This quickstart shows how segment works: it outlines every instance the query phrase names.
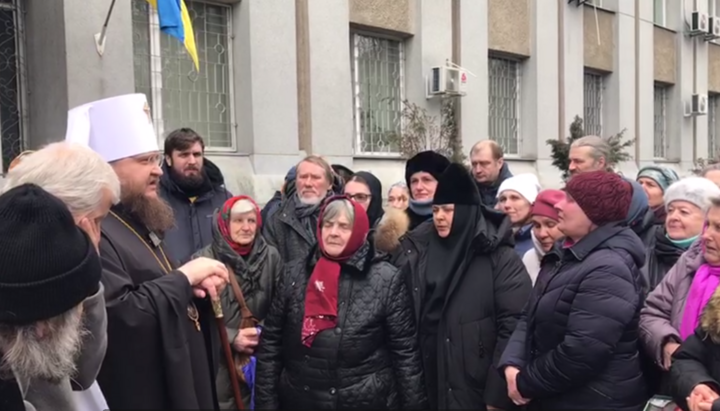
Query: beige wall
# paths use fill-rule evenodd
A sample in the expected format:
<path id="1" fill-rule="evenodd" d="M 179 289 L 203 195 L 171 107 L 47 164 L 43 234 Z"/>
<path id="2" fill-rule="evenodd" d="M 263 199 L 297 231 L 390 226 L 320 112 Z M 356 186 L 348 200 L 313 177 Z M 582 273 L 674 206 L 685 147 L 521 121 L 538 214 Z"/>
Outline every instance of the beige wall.
<path id="1" fill-rule="evenodd" d="M 676 44 L 675 39 L 676 33 L 658 26 L 654 26 L 654 80 L 662 83 L 673 84 L 676 82 Z"/>
<path id="2" fill-rule="evenodd" d="M 392 32 L 408 34 L 413 34 L 412 17 L 412 4 L 410 0 L 349 0 L 350 17 L 349 18 L 351 23 L 359 26 L 385 30 Z"/>
<path id="3" fill-rule="evenodd" d="M 614 43 L 613 26 L 615 17 L 614 13 L 604 10 L 591 7 L 584 7 L 583 35 L 584 47 L 584 63 L 585 67 L 605 72 L 609 72 L 613 71 L 613 59 Z M 597 22 L 596 17 L 595 13 L 597 13 Z"/>
<path id="4" fill-rule="evenodd" d="M 709 43 L 708 48 L 708 91 L 718 93 L 720 93 L 720 45 Z"/>
<path id="5" fill-rule="evenodd" d="M 530 56 L 530 23 L 529 16 L 530 6 L 529 2 L 534 0 L 488 0 L 488 22 L 489 26 L 488 39 L 488 48 L 492 51 L 507 53 L 520 56 Z"/>

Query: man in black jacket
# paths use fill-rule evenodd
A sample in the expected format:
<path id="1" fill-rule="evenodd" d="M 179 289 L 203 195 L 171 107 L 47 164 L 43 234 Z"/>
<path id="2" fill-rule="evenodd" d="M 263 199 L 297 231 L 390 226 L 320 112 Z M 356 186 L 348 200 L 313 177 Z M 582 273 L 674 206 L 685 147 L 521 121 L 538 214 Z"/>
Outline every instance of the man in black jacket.
<path id="1" fill-rule="evenodd" d="M 204 142 L 201 136 L 190 128 L 181 128 L 170 133 L 165 140 L 163 174 L 160 184 L 160 195 L 172 207 L 175 217 L 175 226 L 167 232 L 165 239 L 168 250 L 174 258 L 181 263 L 187 262 L 193 254 L 212 242 L 212 218 L 214 211 L 222 206 L 226 200 L 232 196 L 225 188 L 223 175 L 216 165 L 204 157 Z"/>

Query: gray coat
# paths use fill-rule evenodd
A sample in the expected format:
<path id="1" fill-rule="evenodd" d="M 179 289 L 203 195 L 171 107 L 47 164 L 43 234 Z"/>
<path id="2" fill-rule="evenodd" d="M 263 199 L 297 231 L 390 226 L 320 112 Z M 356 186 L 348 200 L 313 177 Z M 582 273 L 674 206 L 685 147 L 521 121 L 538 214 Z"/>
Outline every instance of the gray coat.
<path id="1" fill-rule="evenodd" d="M 244 260 L 233 251 L 222 237 L 214 223 L 213 230 L 213 243 L 197 253 L 194 257 L 202 256 L 219 260 L 226 264 L 237 280 L 249 309 L 257 320 L 262 322 L 268 313 L 272 299 L 276 292 L 278 282 L 283 270 L 283 265 L 280 254 L 273 246 L 267 244 L 261 235 L 257 236 L 250 255 Z M 241 320 L 240 307 L 229 284 L 221 293 L 221 299 L 228 340 L 232 344 L 238 334 Z M 216 383 L 216 387 L 220 409 L 236 410 L 232 392 L 228 367 L 224 355 L 219 365 Z M 246 409 L 249 409 L 250 391 L 246 385 L 241 384 L 241 392 Z"/>
<path id="2" fill-rule="evenodd" d="M 289 198 L 282 201 L 278 209 L 269 216 L 268 221 L 264 223 L 262 230 L 262 234 L 266 241 L 277 249 L 281 256 L 284 263 L 288 263 L 300 259 L 306 259 L 310 252 L 317 243 L 317 239 L 315 235 L 310 235 L 303 228 L 303 224 L 298 218 L 295 211 L 295 202 Z"/>
<path id="3" fill-rule="evenodd" d="M 38 380 L 28 381 L 18 381 L 25 403 L 26 411 L 82 411 L 76 407 L 73 390 L 79 391 L 88 389 L 94 383 L 104 359 L 107 345 L 107 321 L 103 287 L 102 283 L 98 292 L 84 301 L 83 306 L 84 323 L 88 333 L 83 342 L 82 352 L 76 362 L 78 373 L 71 379 L 66 379 L 58 384 Z"/>
<path id="4" fill-rule="evenodd" d="M 654 290 L 649 294 L 641 311 L 640 320 L 640 337 L 647 353 L 651 355 L 657 365 L 662 366 L 663 362 L 663 346 L 669 341 L 674 340 L 679 343 L 681 339 L 679 330 L 688 293 L 696 270 L 705 262 L 701 242 L 697 241 L 681 256 Z"/>

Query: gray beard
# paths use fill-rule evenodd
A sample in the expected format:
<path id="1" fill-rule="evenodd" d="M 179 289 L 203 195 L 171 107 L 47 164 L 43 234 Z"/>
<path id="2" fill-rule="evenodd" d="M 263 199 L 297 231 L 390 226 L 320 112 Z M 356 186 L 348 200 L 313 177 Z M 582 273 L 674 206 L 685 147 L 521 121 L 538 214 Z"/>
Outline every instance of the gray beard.
<path id="1" fill-rule="evenodd" d="M 3 377 L 13 376 L 18 380 L 26 384 L 33 380 L 40 380 L 56 383 L 62 382 L 65 378 L 70 378 L 77 372 L 76 361 L 81 351 L 83 339 L 88 333 L 83 324 L 82 311 L 77 307 L 65 313 L 46 321 L 22 326 L 0 325 L 0 348 L 4 354 L 0 368 L 0 372 Z"/>

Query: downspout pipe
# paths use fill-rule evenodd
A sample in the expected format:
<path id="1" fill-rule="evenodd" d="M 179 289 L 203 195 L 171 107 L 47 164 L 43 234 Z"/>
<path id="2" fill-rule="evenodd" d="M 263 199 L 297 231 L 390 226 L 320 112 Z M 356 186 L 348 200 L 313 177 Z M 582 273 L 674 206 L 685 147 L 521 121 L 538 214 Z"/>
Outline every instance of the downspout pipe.
<path id="1" fill-rule="evenodd" d="M 634 77 L 635 82 L 634 111 L 634 117 L 635 156 L 635 163 L 639 170 L 640 166 L 640 155 L 641 151 L 640 146 L 641 139 L 640 114 L 640 92 L 641 88 L 640 61 L 640 26 L 641 22 L 640 17 L 640 0 L 635 0 L 634 9 L 634 40 L 635 70 Z"/>
<path id="2" fill-rule="evenodd" d="M 558 0 L 558 8 L 557 12 L 558 24 L 558 98 L 558 140 L 564 141 L 565 137 L 565 69 L 565 29 L 564 20 L 565 0 Z"/>

